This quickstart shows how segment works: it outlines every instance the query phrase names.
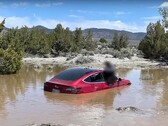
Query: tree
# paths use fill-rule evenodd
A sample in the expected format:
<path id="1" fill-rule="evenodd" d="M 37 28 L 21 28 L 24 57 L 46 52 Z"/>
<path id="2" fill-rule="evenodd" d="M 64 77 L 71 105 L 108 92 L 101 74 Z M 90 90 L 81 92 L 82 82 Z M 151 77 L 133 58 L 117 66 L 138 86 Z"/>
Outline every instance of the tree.
<path id="1" fill-rule="evenodd" d="M 50 43 L 48 43 L 47 35 L 45 31 L 43 30 L 45 29 L 37 29 L 33 27 L 31 31 L 30 32 L 30 36 L 29 36 L 30 38 L 28 44 L 26 48 L 26 52 L 34 55 L 38 54 L 41 55 L 47 54 L 49 53 L 51 48 L 50 47 Z"/>
<path id="2" fill-rule="evenodd" d="M 7 49 L 10 47 L 11 48 L 15 50 L 16 51 L 20 52 L 20 50 L 24 50 L 24 48 L 25 44 L 21 42 L 23 41 L 21 40 L 20 35 L 24 33 L 19 34 L 19 32 L 18 28 L 11 28 L 13 29 L 9 29 L 8 32 L 4 33 L 2 37 L 2 42 L 1 40 L 0 48 Z"/>
<path id="3" fill-rule="evenodd" d="M 64 44 L 65 48 L 64 46 L 64 52 L 66 52 L 70 51 L 71 46 L 73 41 L 73 35 L 69 28 L 67 27 L 64 32 L 64 38 L 63 42 L 64 40 Z"/>
<path id="4" fill-rule="evenodd" d="M 73 39 L 72 33 L 69 29 L 69 28 L 64 29 L 61 24 L 58 24 L 54 30 L 51 34 L 51 38 L 53 50 L 57 53 L 62 52 L 68 52 L 72 43 L 71 43 Z"/>
<path id="5" fill-rule="evenodd" d="M 0 32 L 4 29 L 5 19 L 0 23 Z"/>
<path id="6" fill-rule="evenodd" d="M 84 46 L 84 39 L 82 35 L 82 31 L 81 28 L 76 28 L 76 29 L 74 33 L 74 39 L 72 47 L 72 51 L 77 52 L 79 52 Z"/>
<path id="7" fill-rule="evenodd" d="M 147 28 L 147 34 L 144 38 L 140 43 L 139 45 L 139 49 L 144 53 L 146 57 L 151 58 L 159 58 L 165 53 L 164 50 L 166 49 L 164 49 L 166 45 L 165 42 L 165 32 L 164 28 L 161 24 L 159 20 L 157 23 L 150 23 Z"/>
<path id="8" fill-rule="evenodd" d="M 20 69 L 22 65 L 22 61 L 21 60 L 23 56 L 23 54 L 21 50 L 17 50 L 16 47 L 16 45 L 14 45 L 15 40 L 17 40 L 17 36 L 15 36 L 14 35 L 17 32 L 13 30 L 11 30 L 13 31 L 8 33 L 11 35 L 11 38 L 7 36 L 6 35 L 4 39 L 4 36 L 0 37 L 1 38 L 0 49 L 0 74 L 11 74 L 16 73 L 19 69 L 20 71 Z M 2 23 L 0 23 L 0 30 L 1 32 L 4 27 L 5 20 L 4 19 Z M 4 41 L 8 42 L 4 44 Z M 13 34 L 11 34 L 11 33 L 15 33 Z"/>
<path id="9" fill-rule="evenodd" d="M 120 50 L 120 46 L 118 33 L 116 32 L 115 32 L 112 43 L 112 47 L 115 49 Z"/>
<path id="10" fill-rule="evenodd" d="M 168 28 L 168 8 L 160 8 L 159 11 L 163 18 L 163 20 L 162 21 L 165 28 Z"/>
<path id="11" fill-rule="evenodd" d="M 91 30 L 89 30 L 86 36 L 84 44 L 84 48 L 89 51 L 96 49 L 95 48 L 95 44 L 93 40 L 93 36 L 92 38 L 93 34 Z"/>
<path id="12" fill-rule="evenodd" d="M 30 41 L 30 36 L 31 32 L 27 26 L 25 26 L 23 27 L 19 29 L 18 28 L 18 33 L 17 34 L 20 42 L 20 46 L 23 48 L 24 52 L 28 52 L 28 50 L 26 50 L 30 47 L 28 47 L 29 43 L 31 40 Z"/>
<path id="13" fill-rule="evenodd" d="M 107 43 L 107 40 L 104 38 L 100 38 L 99 42 L 103 43 Z"/>
<path id="14" fill-rule="evenodd" d="M 129 43 L 128 39 L 129 41 L 129 39 L 126 33 L 123 33 L 120 37 L 119 42 L 120 48 L 127 48 L 127 47 Z"/>
<path id="15" fill-rule="evenodd" d="M 7 50 L 0 49 L 0 74 L 13 74 L 17 72 L 17 71 L 21 69 L 22 63 L 21 61 L 22 57 L 22 53 L 19 54 L 19 53 L 10 48 L 6 49 Z"/>

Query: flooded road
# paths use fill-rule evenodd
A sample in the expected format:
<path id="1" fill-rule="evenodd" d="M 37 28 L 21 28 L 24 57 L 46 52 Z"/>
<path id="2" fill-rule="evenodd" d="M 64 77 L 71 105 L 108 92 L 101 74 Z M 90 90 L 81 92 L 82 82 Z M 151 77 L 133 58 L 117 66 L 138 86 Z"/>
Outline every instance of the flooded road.
<path id="1" fill-rule="evenodd" d="M 21 70 L 18 74 L 14 75 L 6 75 L 0 76 L 0 126 L 23 126 L 26 124 L 35 123 L 39 124 L 46 123 L 53 123 L 60 124 L 64 126 L 113 126 L 111 125 L 119 126 L 123 126 L 127 125 L 132 126 L 159 126 L 157 125 L 163 126 L 168 125 L 168 70 L 160 69 L 146 69 L 142 70 L 138 69 L 119 69 L 117 74 L 121 77 L 131 80 L 132 84 L 131 86 L 117 88 L 85 94 L 76 95 L 64 94 L 57 94 L 43 91 L 43 83 L 48 80 L 52 77 L 57 73 L 64 69 L 64 68 L 57 67 L 52 70 L 42 69 L 44 70 L 35 70 L 27 66 Z M 126 107 L 128 106 L 133 106 L 143 111 L 141 112 L 133 112 L 131 111 L 119 112 L 115 109 L 119 107 Z"/>

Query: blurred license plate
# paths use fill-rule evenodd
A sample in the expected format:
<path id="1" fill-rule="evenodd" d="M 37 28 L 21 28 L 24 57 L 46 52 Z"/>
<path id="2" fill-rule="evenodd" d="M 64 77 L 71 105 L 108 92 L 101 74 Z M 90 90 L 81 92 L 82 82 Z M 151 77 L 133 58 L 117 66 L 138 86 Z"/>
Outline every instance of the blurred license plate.
<path id="1" fill-rule="evenodd" d="M 52 92 L 55 93 L 60 93 L 60 90 L 58 89 L 52 89 Z"/>

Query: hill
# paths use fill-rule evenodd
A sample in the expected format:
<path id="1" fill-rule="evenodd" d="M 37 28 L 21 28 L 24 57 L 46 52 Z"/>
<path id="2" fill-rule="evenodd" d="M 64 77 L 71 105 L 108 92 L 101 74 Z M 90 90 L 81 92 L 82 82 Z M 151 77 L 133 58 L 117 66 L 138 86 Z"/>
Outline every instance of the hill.
<path id="1" fill-rule="evenodd" d="M 94 28 L 91 28 L 83 30 L 83 34 L 86 35 L 89 29 L 90 30 L 93 32 L 93 38 L 99 40 L 100 38 L 104 38 L 110 41 L 112 40 L 115 32 L 118 32 L 119 34 L 126 33 L 131 41 L 138 42 L 143 39 L 146 34 L 147 33 L 139 32 L 134 33 L 132 32 L 127 31 L 121 30 L 123 31 L 111 29 L 102 29 Z"/>
<path id="2" fill-rule="evenodd" d="M 132 32 L 121 30 L 122 31 L 118 30 L 112 29 L 107 29 L 91 28 L 87 28 L 89 29 L 84 29 L 83 32 L 84 37 L 90 29 L 93 33 L 93 36 L 94 40 L 99 40 L 100 38 L 104 38 L 108 40 L 109 41 L 111 41 L 113 38 L 115 32 L 118 32 L 119 34 L 126 33 L 128 36 L 131 42 L 138 43 L 143 39 L 146 34 L 147 33 L 139 32 L 134 33 Z M 42 29 L 44 29 L 47 33 L 48 31 L 48 33 L 53 31 L 53 29 L 50 29 L 40 25 L 38 25 L 33 28 Z M 6 28 L 5 27 L 4 32 L 7 32 L 8 28 Z"/>

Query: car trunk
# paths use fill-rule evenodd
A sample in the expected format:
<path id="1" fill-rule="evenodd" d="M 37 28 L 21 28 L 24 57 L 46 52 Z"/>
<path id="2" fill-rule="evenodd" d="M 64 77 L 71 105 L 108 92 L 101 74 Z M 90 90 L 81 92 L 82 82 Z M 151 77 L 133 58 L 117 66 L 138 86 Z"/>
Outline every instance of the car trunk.
<path id="1" fill-rule="evenodd" d="M 77 93 L 81 90 L 78 88 L 73 87 L 72 82 L 67 81 L 67 82 L 59 80 L 53 79 L 55 80 L 51 80 L 45 83 L 44 86 L 44 90 L 46 91 L 58 93 Z"/>

